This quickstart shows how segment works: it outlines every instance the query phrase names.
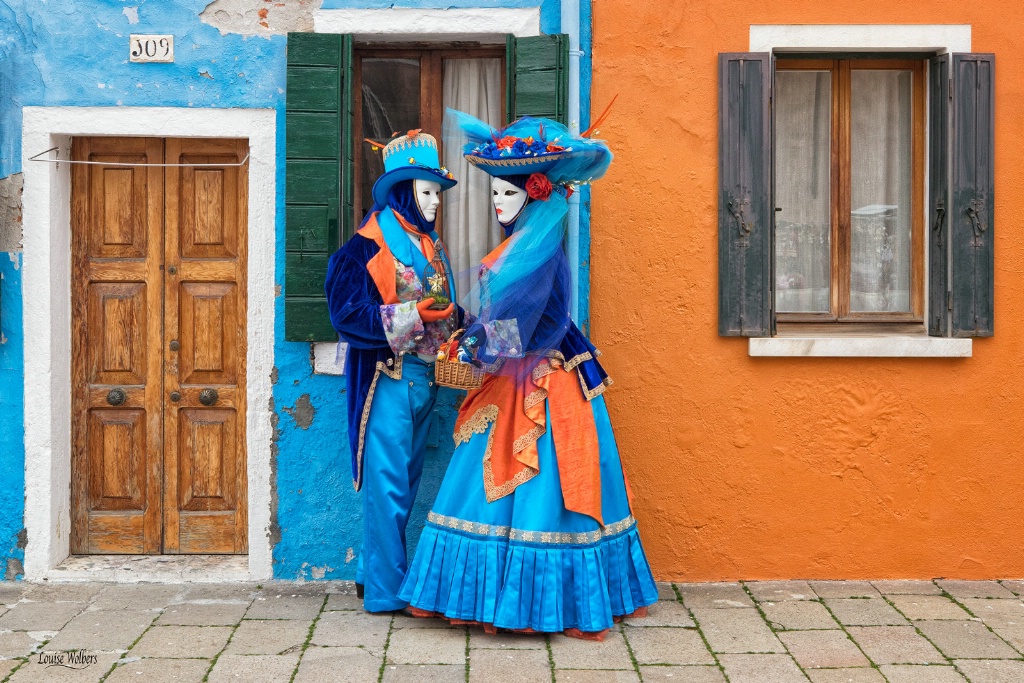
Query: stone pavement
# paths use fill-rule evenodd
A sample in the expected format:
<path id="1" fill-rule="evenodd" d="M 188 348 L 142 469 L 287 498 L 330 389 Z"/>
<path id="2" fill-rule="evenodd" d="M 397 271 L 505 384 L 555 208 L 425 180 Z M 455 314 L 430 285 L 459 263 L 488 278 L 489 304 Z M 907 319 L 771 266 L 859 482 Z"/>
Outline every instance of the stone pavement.
<path id="1" fill-rule="evenodd" d="M 672 681 L 683 683 L 884 683 L 1024 683 L 1024 581 L 933 581 L 763 582 L 659 585 L 662 599 L 647 617 L 616 627 L 601 644 L 554 635 L 487 635 L 478 627 L 450 627 L 439 621 L 364 613 L 348 582 L 245 584 L 0 583 L 0 680 L 11 681 L 188 683 L 200 681 L 355 682 L 535 681 L 565 683 Z"/>

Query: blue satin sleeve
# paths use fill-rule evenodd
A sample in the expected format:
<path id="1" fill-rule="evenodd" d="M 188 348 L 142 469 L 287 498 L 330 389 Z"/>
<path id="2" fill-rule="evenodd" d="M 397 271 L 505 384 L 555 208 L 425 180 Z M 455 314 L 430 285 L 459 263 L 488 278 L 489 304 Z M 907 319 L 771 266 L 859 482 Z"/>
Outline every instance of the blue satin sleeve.
<path id="1" fill-rule="evenodd" d="M 325 288 L 332 325 L 346 342 L 357 349 L 373 349 L 388 348 L 380 308 L 383 302 L 376 285 L 365 265 L 371 255 L 364 259 L 362 254 L 354 254 L 348 243 L 330 257 L 325 280 Z M 349 241 L 363 238 L 356 236 Z"/>

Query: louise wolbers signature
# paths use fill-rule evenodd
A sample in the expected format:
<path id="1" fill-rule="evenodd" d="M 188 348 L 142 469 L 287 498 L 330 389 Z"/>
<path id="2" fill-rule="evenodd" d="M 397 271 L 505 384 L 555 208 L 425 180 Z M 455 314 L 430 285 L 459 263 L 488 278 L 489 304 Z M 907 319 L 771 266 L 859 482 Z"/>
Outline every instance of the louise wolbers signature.
<path id="1" fill-rule="evenodd" d="M 45 652 L 39 653 L 37 663 L 45 665 L 48 667 L 57 666 L 74 669 L 83 669 L 98 662 L 98 656 L 94 654 L 89 654 L 84 650 L 79 650 L 75 651 Z"/>

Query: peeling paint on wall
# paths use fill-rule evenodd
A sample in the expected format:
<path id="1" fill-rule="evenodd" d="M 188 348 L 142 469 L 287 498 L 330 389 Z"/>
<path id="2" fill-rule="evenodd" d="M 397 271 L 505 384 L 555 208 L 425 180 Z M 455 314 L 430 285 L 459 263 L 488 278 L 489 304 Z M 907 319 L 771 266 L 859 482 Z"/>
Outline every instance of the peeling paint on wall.
<path id="1" fill-rule="evenodd" d="M 0 251 L 7 252 L 20 252 L 22 248 L 22 207 L 23 173 L 16 173 L 4 178 L 0 178 Z"/>
<path id="2" fill-rule="evenodd" d="M 302 429 L 308 429 L 315 417 L 315 408 L 311 405 L 309 394 L 303 394 L 298 399 L 293 408 L 283 407 L 284 412 L 288 413 L 294 419 L 296 426 Z"/>
<path id="3" fill-rule="evenodd" d="M 218 29 L 222 35 L 232 34 L 266 36 L 291 32 L 309 32 L 313 30 L 313 13 L 322 5 L 322 0 L 242 0 L 213 0 L 200 15 L 201 21 Z"/>

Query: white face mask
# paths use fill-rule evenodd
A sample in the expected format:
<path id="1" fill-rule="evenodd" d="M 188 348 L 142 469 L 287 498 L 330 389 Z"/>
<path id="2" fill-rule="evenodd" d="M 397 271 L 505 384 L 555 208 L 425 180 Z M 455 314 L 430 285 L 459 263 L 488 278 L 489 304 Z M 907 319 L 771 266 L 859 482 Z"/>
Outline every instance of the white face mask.
<path id="1" fill-rule="evenodd" d="M 526 191 L 509 182 L 497 177 L 493 177 L 491 182 L 492 190 L 492 200 L 499 221 L 502 225 L 506 225 L 516 220 L 526 203 L 528 198 Z"/>
<path id="2" fill-rule="evenodd" d="M 440 197 L 441 187 L 438 182 L 418 179 L 415 179 L 413 187 L 417 202 L 420 210 L 426 221 L 431 222 L 435 220 L 437 209 L 440 202 Z"/>

